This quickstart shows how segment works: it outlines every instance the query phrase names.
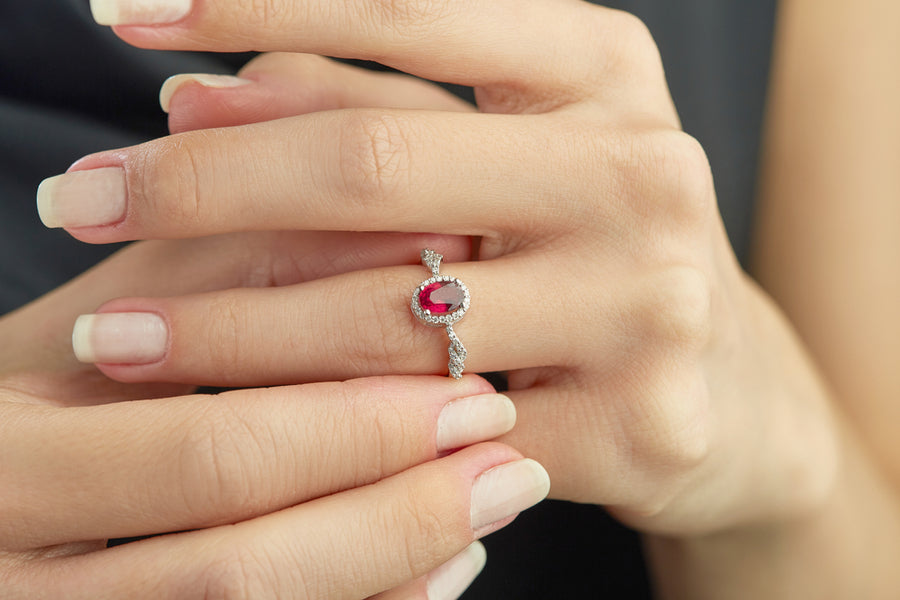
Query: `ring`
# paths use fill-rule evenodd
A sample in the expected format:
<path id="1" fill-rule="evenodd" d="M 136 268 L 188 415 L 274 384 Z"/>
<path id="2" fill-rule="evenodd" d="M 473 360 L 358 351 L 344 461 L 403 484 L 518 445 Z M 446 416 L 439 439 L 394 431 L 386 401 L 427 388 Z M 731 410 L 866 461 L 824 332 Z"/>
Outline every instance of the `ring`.
<path id="1" fill-rule="evenodd" d="M 450 341 L 448 366 L 450 376 L 456 379 L 461 378 L 467 353 L 465 348 L 453 330 L 453 324 L 461 320 L 470 307 L 470 296 L 468 288 L 459 279 L 440 274 L 440 266 L 443 256 L 429 249 L 423 249 L 421 253 L 422 264 L 432 272 L 432 277 L 422 282 L 413 292 L 411 306 L 413 314 L 423 323 L 432 327 L 445 327 Z"/>

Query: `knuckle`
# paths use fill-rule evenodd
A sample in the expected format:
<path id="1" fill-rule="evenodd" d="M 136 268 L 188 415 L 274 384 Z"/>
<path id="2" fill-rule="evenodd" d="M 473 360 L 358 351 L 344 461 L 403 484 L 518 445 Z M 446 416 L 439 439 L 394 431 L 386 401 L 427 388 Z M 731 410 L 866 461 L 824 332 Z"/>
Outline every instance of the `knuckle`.
<path id="1" fill-rule="evenodd" d="M 352 408 L 361 402 L 369 403 L 373 397 L 378 397 L 378 411 L 366 411 L 364 435 L 336 436 L 334 446 L 331 450 L 335 455 L 355 457 L 353 461 L 339 460 L 352 475 L 344 478 L 353 481 L 355 485 L 369 484 L 401 471 L 410 464 L 410 458 L 420 453 L 417 443 L 421 439 L 416 423 L 410 423 L 408 405 L 396 399 L 395 391 L 391 384 L 378 382 L 374 377 L 363 380 L 353 380 L 341 383 L 337 389 L 344 399 L 345 411 L 339 412 L 330 417 L 334 421 L 327 423 L 329 431 L 347 430 L 347 423 L 353 421 L 352 416 L 360 414 Z"/>
<path id="2" fill-rule="evenodd" d="M 207 346 L 204 354 L 207 358 L 204 367 L 210 369 L 213 375 L 225 377 L 240 370 L 242 341 L 247 338 L 249 319 L 245 307 L 241 307 L 235 299 L 226 294 L 210 300 L 206 306 L 206 316 L 203 320 L 203 329 L 199 338 Z"/>
<path id="3" fill-rule="evenodd" d="M 691 480 L 694 475 L 711 456 L 712 446 L 708 391 L 698 368 L 681 368 L 671 372 L 650 377 L 651 383 L 645 383 L 638 397 L 628 406 L 629 438 L 627 446 L 631 448 L 626 467 L 640 484 L 634 504 L 636 509 L 646 517 L 664 511 Z"/>
<path id="4" fill-rule="evenodd" d="M 657 47 L 651 33 L 645 22 L 633 13 L 625 11 L 609 11 L 606 16 L 612 20 L 611 25 L 629 45 L 634 46 Z"/>
<path id="5" fill-rule="evenodd" d="M 385 524 L 389 527 L 399 527 L 406 533 L 402 537 L 402 556 L 410 576 L 415 577 L 430 565 L 438 563 L 446 548 L 454 542 L 448 526 L 449 520 L 438 509 L 431 500 L 434 490 L 428 490 L 409 485 L 399 501 L 395 502 L 387 517 L 391 521 Z"/>
<path id="6" fill-rule="evenodd" d="M 376 0 L 367 4 L 370 18 L 382 29 L 393 33 L 397 38 L 406 40 L 423 39 L 434 34 L 436 27 L 454 13 L 459 11 L 464 2 L 454 2 L 443 0 Z"/>
<path id="7" fill-rule="evenodd" d="M 646 285 L 639 318 L 642 323 L 642 328 L 650 339 L 686 354 L 695 354 L 709 341 L 711 333 L 711 288 L 708 277 L 699 269 L 688 266 L 670 267 L 650 278 Z"/>
<path id="8" fill-rule="evenodd" d="M 244 12 L 253 23 L 275 30 L 283 29 L 287 26 L 294 24 L 293 12 L 297 3 L 280 0 L 243 0 L 244 6 Z"/>
<path id="9" fill-rule="evenodd" d="M 264 430 L 249 423 L 239 411 L 230 408 L 228 401 L 221 401 L 199 413 L 191 427 L 187 428 L 184 439 L 178 446 L 178 480 L 182 483 L 181 500 L 187 511 L 201 521 L 215 519 L 218 514 L 232 514 L 236 511 L 250 515 L 257 509 L 253 499 L 269 497 L 265 482 L 254 476 L 261 456 L 268 453 L 267 449 L 274 445 L 275 436 L 270 432 L 264 436 Z"/>
<path id="10" fill-rule="evenodd" d="M 340 133 L 339 166 L 344 191 L 349 199 L 355 199 L 368 209 L 375 207 L 384 208 L 408 180 L 410 173 L 410 136 L 408 120 L 398 116 L 370 113 L 357 113 L 345 121 Z"/>
<path id="11" fill-rule="evenodd" d="M 340 339 L 343 352 L 349 359 L 359 366 L 359 371 L 365 373 L 384 373 L 409 372 L 411 366 L 421 363 L 420 329 L 411 324 L 412 315 L 406 303 L 381 301 L 373 305 L 356 302 L 352 303 L 344 316 Z M 397 290 L 410 288 L 409 278 L 391 272 L 371 273 L 365 289 L 371 290 L 374 298 L 396 298 Z M 358 280 L 349 283 L 358 289 Z"/>
<path id="12" fill-rule="evenodd" d="M 635 457 L 646 468 L 677 474 L 693 468 L 705 461 L 710 452 L 708 392 L 704 381 L 697 368 L 680 368 L 674 373 L 667 373 L 650 378 L 652 383 L 643 385 L 641 396 L 628 407 L 630 428 L 636 437 L 630 444 L 633 449 Z"/>
<path id="13" fill-rule="evenodd" d="M 634 136 L 624 146 L 624 156 L 622 160 L 624 175 L 623 179 L 630 184 L 633 194 L 647 210 L 666 219 L 667 225 L 692 230 L 709 223 L 715 214 L 714 189 L 711 170 L 704 150 L 696 139 L 680 131 L 669 130 Z"/>
<path id="14" fill-rule="evenodd" d="M 137 177 L 129 177 L 128 185 L 130 198 L 140 209 L 142 213 L 149 211 L 156 219 L 165 221 L 171 229 L 187 231 L 194 229 L 209 217 L 202 212 L 207 208 L 202 197 L 203 184 L 200 180 L 203 160 L 200 148 L 209 139 L 202 133 L 189 140 L 185 137 L 169 138 L 148 146 L 134 159 L 130 173 L 139 173 Z M 201 139 L 201 145 L 197 146 L 195 138 Z"/>
<path id="15" fill-rule="evenodd" d="M 597 11 L 597 16 L 600 20 L 604 35 L 611 41 L 604 49 L 607 63 L 621 73 L 635 74 L 661 73 L 662 66 L 660 54 L 652 34 L 646 24 L 639 17 L 629 12 L 609 9 Z"/>
<path id="16" fill-rule="evenodd" d="M 668 415 L 663 427 L 659 431 L 659 454 L 664 465 L 675 473 L 691 471 L 707 460 L 710 450 L 708 403 L 707 389 L 701 376 L 695 371 L 691 371 L 681 382 L 675 382 L 675 392 L 670 394 Z"/>
<path id="17" fill-rule="evenodd" d="M 663 177 L 669 182 L 672 196 L 679 212 L 687 221 L 705 223 L 709 221 L 715 209 L 712 174 L 706 153 L 698 140 L 687 134 L 680 131 L 674 131 L 669 133 L 662 145 L 661 170 Z"/>
<path id="18" fill-rule="evenodd" d="M 203 598 L 213 600 L 251 600 L 255 598 L 266 597 L 274 591 L 275 586 L 270 583 L 271 576 L 265 574 L 270 571 L 263 558 L 238 544 L 231 544 L 226 550 L 222 550 L 205 567 L 198 578 Z"/>

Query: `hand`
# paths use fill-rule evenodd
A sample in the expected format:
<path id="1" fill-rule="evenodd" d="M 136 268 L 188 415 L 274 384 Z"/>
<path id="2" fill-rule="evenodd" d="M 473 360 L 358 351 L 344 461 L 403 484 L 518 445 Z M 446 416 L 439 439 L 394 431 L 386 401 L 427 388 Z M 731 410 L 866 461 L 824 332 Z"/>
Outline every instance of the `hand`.
<path id="1" fill-rule="evenodd" d="M 87 157 L 65 181 L 93 194 L 98 180 L 113 187 L 100 211 L 73 213 L 66 193 L 47 193 L 44 200 L 47 219 L 89 242 L 277 228 L 364 231 L 431 231 L 482 236 L 478 262 L 446 267 L 472 290 L 473 308 L 457 329 L 469 350 L 469 371 L 508 370 L 520 425 L 504 439 L 549 467 L 557 497 L 609 505 L 623 520 L 646 531 L 682 534 L 714 531 L 806 511 L 828 494 L 837 462 L 827 396 L 790 331 L 767 300 L 746 280 L 735 261 L 718 218 L 712 181 L 702 148 L 680 130 L 655 46 L 645 28 L 630 15 L 581 3 L 494 3 L 484 6 L 393 3 L 374 11 L 369 4 L 314 2 L 297 11 L 291 2 L 197 4 L 168 12 L 132 11 L 125 1 L 94 2 L 97 16 L 113 16 L 119 35 L 136 46 L 206 50 L 289 50 L 374 59 L 417 75 L 475 86 L 481 115 L 441 110 L 365 108 L 323 112 L 233 128 L 192 132 L 133 148 Z M 281 290 L 235 291 L 183 299 L 129 299 L 105 306 L 102 311 L 158 314 L 168 323 L 166 351 L 142 365 L 121 364 L 115 355 L 99 362 L 102 371 L 121 381 L 215 381 L 239 385 L 352 377 L 382 373 L 436 373 L 447 358 L 439 333 L 417 325 L 408 312 L 408 294 L 422 278 L 422 268 L 400 267 L 366 270 Z M 227 93 L 261 107 L 250 86 L 214 90 L 223 107 Z M 184 344 L 199 335 L 211 352 L 189 357 Z"/>
<path id="2" fill-rule="evenodd" d="M 449 455 L 448 451 L 496 436 L 513 427 L 514 406 L 475 376 L 454 383 L 444 378 L 377 378 L 337 383 L 228 392 L 217 396 L 186 395 L 187 385 L 115 383 L 73 358 L 69 336 L 76 314 L 92 310 L 104 299 L 125 294 L 179 294 L 272 282 L 272 274 L 261 272 L 277 252 L 285 262 L 277 277 L 283 283 L 399 260 L 422 241 L 413 236 L 381 236 L 353 249 L 365 236 L 285 234 L 249 234 L 173 242 L 149 242 L 132 245 L 78 279 L 0 321 L 0 455 L 0 587 L 4 598 L 365 597 L 393 587 L 383 598 L 408 598 L 460 593 L 483 565 L 483 549 L 472 541 L 506 524 L 526 503 L 538 501 L 549 485 L 541 468 L 505 445 L 483 443 Z M 106 539 L 185 531 L 106 549 Z M 374 244 L 378 252 L 358 253 Z"/>

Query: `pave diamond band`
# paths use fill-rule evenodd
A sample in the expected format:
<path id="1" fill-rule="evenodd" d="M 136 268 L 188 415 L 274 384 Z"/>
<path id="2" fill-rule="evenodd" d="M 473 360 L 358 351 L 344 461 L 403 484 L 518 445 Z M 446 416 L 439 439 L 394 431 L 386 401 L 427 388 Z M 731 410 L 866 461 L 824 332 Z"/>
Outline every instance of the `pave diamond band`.
<path id="1" fill-rule="evenodd" d="M 469 308 L 470 298 L 468 289 L 459 279 L 440 274 L 440 267 L 443 256 L 429 249 L 423 249 L 421 255 L 423 265 L 432 271 L 432 277 L 424 281 L 414 290 L 411 301 L 411 309 L 418 320 L 431 327 L 445 327 L 450 341 L 448 349 L 449 355 L 448 367 L 450 376 L 459 379 L 462 375 L 467 352 L 453 329 L 453 324 L 461 320 Z"/>

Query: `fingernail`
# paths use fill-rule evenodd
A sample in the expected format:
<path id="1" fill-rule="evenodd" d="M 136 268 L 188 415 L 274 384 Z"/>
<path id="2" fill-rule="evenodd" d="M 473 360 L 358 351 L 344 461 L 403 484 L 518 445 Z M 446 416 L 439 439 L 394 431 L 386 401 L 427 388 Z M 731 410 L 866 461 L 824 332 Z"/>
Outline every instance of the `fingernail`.
<path id="1" fill-rule="evenodd" d="M 494 438 L 511 430 L 516 423 L 516 413 L 515 406 L 508 397 L 500 394 L 487 394 L 454 400 L 443 408 L 437 421 L 437 451 L 447 451 Z"/>
<path id="2" fill-rule="evenodd" d="M 166 352 L 168 341 L 168 328 L 165 322 L 160 316 L 150 313 L 103 313 L 101 314 L 83 315 L 78 318 L 73 329 L 72 342 L 75 355 L 79 361 L 87 363 L 128 364 L 149 364 L 162 359 Z"/>
<path id="3" fill-rule="evenodd" d="M 427 600 L 457 600 L 481 572 L 486 564 L 486 550 L 480 542 L 476 541 L 459 554 L 443 565 L 434 570 L 428 577 L 426 587 Z"/>
<path id="4" fill-rule="evenodd" d="M 169 112 L 170 102 L 172 97 L 179 87 L 186 83 L 193 82 L 209 88 L 224 88 L 237 87 L 248 84 L 253 82 L 249 80 L 227 75 L 199 74 L 179 74 L 168 78 L 161 87 L 159 99 L 162 110 L 167 113 Z"/>
<path id="5" fill-rule="evenodd" d="M 191 11 L 192 5 L 191 0 L 91 0 L 90 5 L 94 20 L 101 25 L 146 25 L 174 23 L 182 19 Z"/>
<path id="6" fill-rule="evenodd" d="M 40 185 L 37 192 L 37 206 L 40 219 L 48 228 L 65 227 L 70 228 L 105 225 L 117 222 L 124 218 L 126 209 L 126 186 L 124 169 L 117 166 L 90 170 L 72 172 L 45 179 Z"/>
<path id="7" fill-rule="evenodd" d="M 470 510 L 472 530 L 480 537 L 494 530 L 500 522 L 536 504 L 545 498 L 549 492 L 550 482 L 548 474 L 540 464 L 530 459 L 523 459 L 495 467 L 486 471 L 476 479 L 472 489 Z"/>

